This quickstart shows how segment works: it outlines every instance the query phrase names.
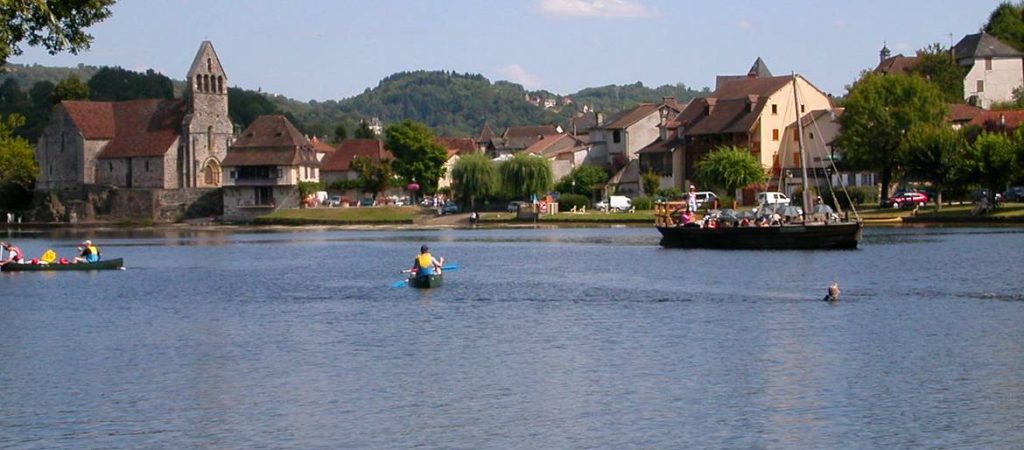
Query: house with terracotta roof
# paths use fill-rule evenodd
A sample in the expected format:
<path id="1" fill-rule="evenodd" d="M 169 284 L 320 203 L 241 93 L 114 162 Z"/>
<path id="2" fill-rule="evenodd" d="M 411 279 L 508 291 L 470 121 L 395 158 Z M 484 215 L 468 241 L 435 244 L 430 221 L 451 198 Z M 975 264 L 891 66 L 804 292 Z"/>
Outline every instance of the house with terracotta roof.
<path id="1" fill-rule="evenodd" d="M 193 188 L 215 188 L 221 185 L 221 162 L 233 137 L 233 127 L 229 119 L 227 93 L 228 79 L 210 41 L 201 44 L 186 78 L 188 82 L 188 95 L 182 99 L 164 100 L 158 99 L 117 102 L 65 101 L 56 106 L 37 144 L 36 156 L 41 168 L 36 187 L 42 191 L 77 191 L 88 185 L 105 185 L 124 188 L 170 189 Z"/>
<path id="2" fill-rule="evenodd" d="M 603 161 L 602 165 L 609 166 L 615 173 L 609 182 L 618 186 L 619 192 L 626 193 L 637 193 L 640 189 L 639 169 L 637 152 L 656 141 L 660 135 L 660 125 L 683 110 L 686 105 L 678 103 L 674 97 L 665 97 L 661 103 L 642 103 L 607 119 L 606 124 L 590 129 L 590 141 L 593 147 L 591 157 L 595 162 Z"/>
<path id="3" fill-rule="evenodd" d="M 879 63 L 873 71 L 881 74 L 894 74 L 907 75 L 911 73 L 918 63 L 919 60 L 917 56 L 905 56 L 899 53 L 895 56 L 891 56 L 891 52 L 884 43 L 882 48 L 879 53 Z"/>
<path id="4" fill-rule="evenodd" d="M 224 221 L 246 222 L 278 209 L 299 208 L 301 201 L 298 188 L 299 182 L 316 182 L 320 180 L 320 163 L 317 158 L 316 151 L 308 139 L 283 115 L 271 115 L 259 117 L 241 133 L 228 150 L 222 164 L 224 172 L 223 199 Z"/>
<path id="5" fill-rule="evenodd" d="M 736 146 L 748 149 L 774 175 L 778 175 L 781 168 L 782 146 L 787 128 L 799 117 L 818 110 L 829 110 L 833 107 L 829 96 L 799 75 L 774 77 L 741 79 L 725 82 L 707 97 L 694 100 L 674 119 L 678 124 L 677 134 L 683 142 L 681 149 L 673 152 L 673 177 L 678 188 L 695 183 L 696 164 L 708 153 L 721 146 Z M 799 104 L 794 95 L 794 89 L 799 94 Z"/>
<path id="6" fill-rule="evenodd" d="M 1024 86 L 1024 54 L 1005 43 L 986 33 L 982 32 L 965 36 L 953 47 L 953 54 L 959 66 L 967 69 L 967 74 L 964 79 L 964 96 L 970 103 L 988 109 L 993 103 L 1013 101 L 1013 91 Z"/>
<path id="7" fill-rule="evenodd" d="M 339 181 L 353 181 L 359 179 L 359 173 L 351 166 L 354 159 L 359 156 L 367 157 L 378 163 L 395 159 L 385 147 L 383 141 L 377 139 L 359 138 L 343 140 L 337 147 L 335 151 L 324 158 L 321 169 L 321 181 L 330 186 Z M 339 193 L 351 201 L 357 201 L 361 194 L 358 189 L 350 189 Z"/>
<path id="8" fill-rule="evenodd" d="M 948 112 L 945 120 L 950 123 L 951 127 L 955 129 L 959 129 L 971 123 L 971 121 L 985 110 L 976 106 L 965 104 L 948 104 Z"/>
<path id="9" fill-rule="evenodd" d="M 488 141 L 483 141 L 484 134 L 490 130 L 485 124 L 485 128 L 481 135 L 481 145 L 484 145 L 486 153 L 493 158 L 498 158 L 510 156 L 527 148 L 544 137 L 556 135 L 562 132 L 561 127 L 552 125 L 508 127 L 500 136 L 494 136 Z"/>
<path id="10" fill-rule="evenodd" d="M 1017 130 L 1024 122 L 1024 110 L 1018 109 L 1014 110 L 982 111 L 969 121 L 970 125 L 978 126 L 989 132 L 994 132 L 1011 133 Z"/>
<path id="11" fill-rule="evenodd" d="M 451 174 L 453 168 L 461 156 L 474 153 L 481 153 L 484 151 L 473 138 L 463 138 L 437 137 L 437 142 L 446 149 L 447 157 L 443 166 L 444 170 L 444 176 L 439 180 L 437 185 L 439 189 L 451 187 L 452 182 Z"/>
<path id="12" fill-rule="evenodd" d="M 589 158 L 592 148 L 587 139 L 575 136 L 571 133 L 563 133 L 553 136 L 547 136 L 527 148 L 524 152 L 547 158 L 551 163 L 552 171 L 556 181 L 562 179 L 578 166 L 595 163 Z"/>

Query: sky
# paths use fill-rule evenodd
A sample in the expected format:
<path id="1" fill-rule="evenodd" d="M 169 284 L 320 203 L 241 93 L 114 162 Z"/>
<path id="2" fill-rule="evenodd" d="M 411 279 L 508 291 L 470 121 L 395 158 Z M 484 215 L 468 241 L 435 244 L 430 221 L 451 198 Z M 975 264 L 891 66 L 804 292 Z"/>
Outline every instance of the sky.
<path id="1" fill-rule="evenodd" d="M 183 79 L 202 41 L 211 40 L 233 86 L 284 95 L 302 101 L 338 100 L 357 95 L 396 71 L 439 70 L 480 74 L 492 81 L 509 80 L 532 90 L 544 89 L 563 96 L 590 87 L 641 82 L 648 87 L 681 83 L 693 88 L 713 87 L 716 74 L 744 74 L 759 56 L 776 76 L 797 72 L 828 93 L 841 96 L 862 71 L 877 66 L 882 45 L 906 55 L 935 42 L 948 47 L 967 34 L 976 33 L 1001 0 L 383 0 L 119 0 L 109 18 L 89 29 L 95 39 L 90 49 L 79 54 L 48 55 L 45 50 L 23 46 L 24 54 L 10 59 L 13 63 L 53 66 L 106 65 L 141 71 L 151 68 L 175 79 Z"/>

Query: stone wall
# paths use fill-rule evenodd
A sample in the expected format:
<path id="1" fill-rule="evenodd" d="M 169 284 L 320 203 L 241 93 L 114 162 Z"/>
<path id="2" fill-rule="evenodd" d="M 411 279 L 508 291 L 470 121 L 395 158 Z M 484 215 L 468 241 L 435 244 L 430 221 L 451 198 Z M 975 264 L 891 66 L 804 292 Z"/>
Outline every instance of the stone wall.
<path id="1" fill-rule="evenodd" d="M 254 219 L 280 209 L 292 209 L 301 207 L 297 186 L 273 186 L 273 205 L 255 205 L 255 186 L 231 186 L 223 188 L 223 219 L 227 222 L 250 222 Z"/>
<path id="2" fill-rule="evenodd" d="M 129 189 L 110 186 L 85 185 L 78 188 L 58 191 L 36 191 L 32 210 L 28 217 L 31 222 L 53 222 L 74 223 L 104 221 L 112 222 L 125 221 L 149 221 L 161 223 L 168 223 L 190 218 L 205 217 L 216 217 L 222 214 L 222 197 L 220 189 Z"/>

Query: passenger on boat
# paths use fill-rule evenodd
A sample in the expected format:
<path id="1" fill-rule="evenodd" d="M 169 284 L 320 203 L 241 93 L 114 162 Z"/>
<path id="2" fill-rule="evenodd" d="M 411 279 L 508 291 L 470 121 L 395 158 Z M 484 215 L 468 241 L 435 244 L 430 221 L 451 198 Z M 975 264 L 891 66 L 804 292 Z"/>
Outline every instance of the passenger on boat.
<path id="1" fill-rule="evenodd" d="M 682 226 L 686 226 L 692 224 L 695 219 L 692 211 L 688 209 L 681 214 L 681 222 Z"/>
<path id="2" fill-rule="evenodd" d="M 441 274 L 442 266 L 444 261 L 443 257 L 439 259 L 433 257 L 430 253 L 427 245 L 422 245 L 420 251 L 421 252 L 414 260 L 414 264 L 412 270 L 419 277 Z"/>
<path id="3" fill-rule="evenodd" d="M 1 265 L 9 263 L 24 263 L 24 254 L 20 248 L 15 246 L 11 243 L 3 242 L 2 244 L 2 248 L 8 252 L 7 258 L 3 260 L 0 264 Z"/>
<path id="4" fill-rule="evenodd" d="M 74 259 L 74 263 L 81 263 L 86 262 L 91 263 L 100 261 L 100 252 L 98 247 L 94 246 L 91 240 L 85 240 L 78 249 L 80 250 L 80 255 Z"/>
<path id="5" fill-rule="evenodd" d="M 689 185 L 689 191 L 687 195 L 687 204 L 689 211 L 696 211 L 697 207 L 696 198 L 696 189 L 694 185 Z"/>

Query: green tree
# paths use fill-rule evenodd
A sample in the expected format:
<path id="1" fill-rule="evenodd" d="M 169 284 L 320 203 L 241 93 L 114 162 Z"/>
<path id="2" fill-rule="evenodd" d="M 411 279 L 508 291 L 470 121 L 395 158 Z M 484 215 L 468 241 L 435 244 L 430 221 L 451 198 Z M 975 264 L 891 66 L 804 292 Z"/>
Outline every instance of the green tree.
<path id="1" fill-rule="evenodd" d="M 352 168 L 358 173 L 361 191 L 371 194 L 376 201 L 377 194 L 385 190 L 390 186 L 394 176 L 390 161 L 384 160 L 378 162 L 367 156 L 363 155 L 357 155 L 352 162 Z"/>
<path id="2" fill-rule="evenodd" d="M 444 163 L 447 159 L 447 152 L 437 141 L 433 133 L 423 124 L 407 120 L 388 127 L 385 132 L 385 144 L 388 149 L 395 157 L 393 165 L 394 172 L 408 181 L 415 181 L 422 186 L 421 192 L 430 193 L 436 191 L 438 180 L 445 175 Z"/>
<path id="3" fill-rule="evenodd" d="M 84 83 L 75 75 L 71 75 L 57 84 L 53 91 L 51 100 L 53 104 L 57 104 L 65 100 L 84 100 L 89 98 L 90 92 L 88 85 Z"/>
<path id="4" fill-rule="evenodd" d="M 360 121 L 359 125 L 355 131 L 354 137 L 358 139 L 376 139 L 377 137 L 376 133 L 371 129 L 366 121 Z"/>
<path id="5" fill-rule="evenodd" d="M 334 130 L 334 137 L 336 143 L 340 143 L 348 138 L 347 134 L 347 130 L 343 124 L 338 124 Z"/>
<path id="6" fill-rule="evenodd" d="M 737 190 L 753 184 L 764 183 L 767 179 L 767 175 L 757 158 L 746 149 L 734 146 L 721 146 L 706 155 L 696 166 L 696 176 L 701 183 L 720 188 L 728 192 L 733 196 Z M 734 199 L 733 207 L 737 203 Z"/>
<path id="7" fill-rule="evenodd" d="M 557 183 L 556 190 L 561 193 L 571 193 L 584 195 L 591 197 L 607 182 L 610 177 L 608 173 L 601 167 L 593 165 L 582 165 L 575 168 Z"/>
<path id="8" fill-rule="evenodd" d="M 903 142 L 902 151 L 908 175 L 917 179 L 930 182 L 937 192 L 936 209 L 941 211 L 943 192 L 964 177 L 966 172 L 965 159 L 968 144 L 959 132 L 947 126 L 924 125 L 911 129 Z"/>
<path id="9" fill-rule="evenodd" d="M 14 135 L 14 131 L 25 123 L 25 118 L 15 113 L 4 118 L 0 117 L 0 195 L 0 209 L 22 209 L 26 207 L 31 199 L 31 194 L 39 169 L 35 157 L 33 148 L 26 139 Z"/>
<path id="10" fill-rule="evenodd" d="M 472 153 L 459 158 L 452 169 L 453 189 L 459 199 L 467 200 L 471 209 L 476 210 L 476 200 L 495 194 L 498 188 L 498 173 L 495 163 L 483 153 Z"/>
<path id="11" fill-rule="evenodd" d="M 535 194 L 542 195 L 550 189 L 553 183 L 553 174 L 550 162 L 545 158 L 527 153 L 518 153 L 510 159 L 502 163 L 499 168 L 502 189 L 511 197 L 522 199 L 528 199 Z"/>
<path id="12" fill-rule="evenodd" d="M 91 99 L 98 101 L 117 101 L 160 98 L 165 99 L 173 99 L 173 83 L 169 78 L 150 69 L 143 74 L 118 67 L 104 67 L 99 70 L 89 79 L 88 84 Z"/>
<path id="13" fill-rule="evenodd" d="M 5 0 L 0 7 L 0 19 L 5 25 L 0 30 L 0 39 L 4 40 L 0 52 L 0 66 L 4 65 L 11 56 L 21 55 L 22 51 L 19 44 L 26 41 L 29 46 L 44 46 L 52 55 L 65 50 L 76 55 L 80 50 L 88 49 L 93 37 L 86 33 L 86 28 L 107 18 L 110 14 L 109 6 L 113 4 L 114 0 L 35 1 L 25 0 Z"/>
<path id="14" fill-rule="evenodd" d="M 1012 179 L 1016 171 L 1016 148 L 1009 137 L 1000 133 L 982 133 L 970 149 L 970 155 L 968 159 L 971 163 L 973 179 L 988 190 L 990 204 L 994 204 L 994 194 L 1002 191 Z"/>
<path id="15" fill-rule="evenodd" d="M 935 43 L 917 52 L 917 62 L 911 70 L 911 73 L 916 74 L 934 84 L 943 95 L 944 101 L 948 103 L 963 103 L 964 99 L 963 92 L 963 82 L 966 72 L 954 61 L 951 51 L 940 44 Z"/>
<path id="16" fill-rule="evenodd" d="M 988 21 L 983 28 L 984 31 L 1018 50 L 1024 51 L 1024 3 L 1019 3 L 1015 4 L 1008 2 L 1002 2 L 990 15 Z"/>
<path id="17" fill-rule="evenodd" d="M 904 175 L 904 166 L 900 150 L 902 142 L 909 130 L 917 126 L 940 125 L 944 119 L 947 107 L 936 87 L 917 76 L 867 73 L 849 91 L 844 113 L 839 120 L 843 131 L 837 140 L 838 146 L 846 151 L 844 161 L 854 168 L 876 171 L 881 178 L 882 196 L 888 196 L 891 183 Z"/>
<path id="18" fill-rule="evenodd" d="M 654 172 L 649 170 L 641 175 L 641 182 L 643 189 L 644 195 L 651 196 L 656 195 L 661 183 L 661 176 Z"/>
<path id="19" fill-rule="evenodd" d="M 281 113 L 279 108 L 264 95 L 258 92 L 231 87 L 228 90 L 229 113 L 231 121 L 243 129 L 251 125 L 254 120 L 261 115 L 268 115 Z M 293 121 L 292 124 L 298 124 Z"/>

